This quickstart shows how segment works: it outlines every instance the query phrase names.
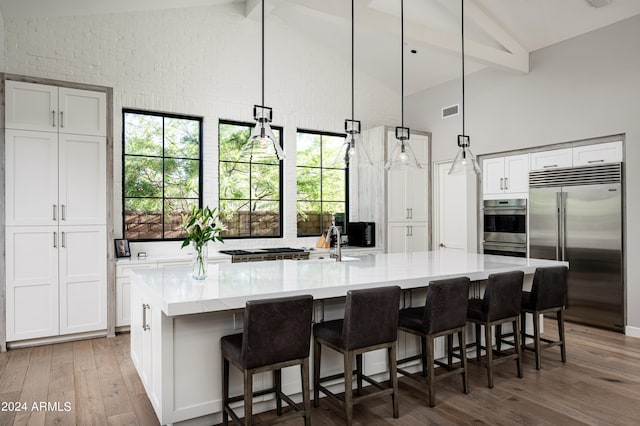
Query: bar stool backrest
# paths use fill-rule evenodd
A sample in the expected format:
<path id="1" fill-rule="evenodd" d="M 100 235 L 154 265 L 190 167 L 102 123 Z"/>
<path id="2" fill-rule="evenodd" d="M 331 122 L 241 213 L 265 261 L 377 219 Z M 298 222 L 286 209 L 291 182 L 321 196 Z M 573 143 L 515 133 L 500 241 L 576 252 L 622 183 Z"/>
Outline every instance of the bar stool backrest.
<path id="1" fill-rule="evenodd" d="M 510 271 L 512 272 L 498 273 L 489 275 L 483 299 L 482 311 L 486 316 L 485 320 L 492 321 L 517 316 L 520 314 L 521 306 L 522 290 L 524 274 L 522 271 Z"/>
<path id="2" fill-rule="evenodd" d="M 309 357 L 313 300 L 311 295 L 247 301 L 244 314 L 244 327 L 241 357 L 245 368 L 256 368 L 267 365 Z"/>
<path id="3" fill-rule="evenodd" d="M 424 332 L 428 334 L 432 334 L 464 326 L 466 323 L 470 281 L 468 277 L 461 277 L 459 278 L 447 279 L 435 281 L 431 281 L 428 286 L 423 321 Z"/>
<path id="4" fill-rule="evenodd" d="M 351 290 L 347 294 L 341 342 L 344 349 L 350 350 L 392 342 L 397 339 L 397 332 L 400 292 L 400 286 L 388 286 L 379 288 L 360 290 Z"/>
<path id="5" fill-rule="evenodd" d="M 552 267 L 537 268 L 535 271 L 530 299 L 536 310 L 541 310 L 564 306 L 566 302 L 567 288 L 567 276 L 568 268 L 565 266 L 556 266 Z"/>

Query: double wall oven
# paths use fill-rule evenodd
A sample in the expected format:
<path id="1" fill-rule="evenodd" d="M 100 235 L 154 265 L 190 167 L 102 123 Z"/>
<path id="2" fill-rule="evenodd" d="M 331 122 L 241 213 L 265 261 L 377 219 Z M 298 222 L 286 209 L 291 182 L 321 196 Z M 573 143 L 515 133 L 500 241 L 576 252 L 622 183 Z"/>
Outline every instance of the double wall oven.
<path id="1" fill-rule="evenodd" d="M 527 199 L 507 199 L 505 200 L 485 200 L 483 211 L 484 232 L 483 245 L 484 254 L 493 254 L 520 257 L 527 257 L 527 228 L 526 224 L 527 210 Z"/>

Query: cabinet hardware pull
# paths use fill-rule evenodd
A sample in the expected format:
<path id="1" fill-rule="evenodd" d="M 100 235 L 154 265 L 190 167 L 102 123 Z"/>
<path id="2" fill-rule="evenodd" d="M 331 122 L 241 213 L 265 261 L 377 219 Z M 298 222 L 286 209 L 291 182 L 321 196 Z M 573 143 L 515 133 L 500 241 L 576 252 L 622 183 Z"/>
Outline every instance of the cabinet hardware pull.
<path id="1" fill-rule="evenodd" d="M 504 178 L 500 178 L 500 189 L 503 190 L 504 188 Z"/>
<path id="2" fill-rule="evenodd" d="M 57 232 L 54 231 L 53 234 L 53 248 L 57 248 Z"/>
<path id="3" fill-rule="evenodd" d="M 61 233 L 62 239 L 61 246 L 62 248 L 66 248 L 66 237 L 65 232 L 63 232 Z"/>
<path id="4" fill-rule="evenodd" d="M 63 128 L 64 126 L 64 114 L 63 116 L 64 112 L 62 111 L 60 111 L 60 127 Z"/>
<path id="5" fill-rule="evenodd" d="M 413 210 L 411 207 L 409 210 L 409 218 L 412 219 L 413 217 Z"/>
<path id="6" fill-rule="evenodd" d="M 150 329 L 150 327 L 147 323 L 146 310 L 151 308 L 150 307 L 148 304 L 143 304 L 142 306 L 143 312 L 142 327 L 144 331 L 146 331 Z"/>
<path id="7" fill-rule="evenodd" d="M 590 160 L 589 159 L 588 164 L 597 163 L 604 162 L 604 159 L 599 159 L 597 160 Z"/>
<path id="8" fill-rule="evenodd" d="M 66 207 L 63 203 L 61 206 L 62 211 L 61 212 L 61 220 L 66 220 Z"/>
<path id="9" fill-rule="evenodd" d="M 410 209 L 406 208 L 406 216 L 405 216 L 408 220 L 409 216 L 409 210 Z"/>
<path id="10" fill-rule="evenodd" d="M 409 234 L 409 226 L 406 226 L 406 232 L 405 236 L 407 236 L 408 238 Z"/>
<path id="11" fill-rule="evenodd" d="M 410 236 L 413 236 L 413 230 L 411 225 L 410 228 Z"/>
<path id="12" fill-rule="evenodd" d="M 557 164 L 551 164 L 549 165 L 544 165 L 543 169 L 544 168 L 551 168 L 558 167 Z"/>
<path id="13" fill-rule="evenodd" d="M 509 179 L 505 177 L 504 179 L 505 181 L 505 190 L 509 189 L 508 180 Z"/>
<path id="14" fill-rule="evenodd" d="M 57 219 L 56 215 L 57 209 L 57 205 L 55 204 L 53 204 L 53 220 L 56 221 Z"/>
<path id="15" fill-rule="evenodd" d="M 55 124 L 55 110 L 52 110 L 52 127 L 53 127 L 57 126 Z"/>

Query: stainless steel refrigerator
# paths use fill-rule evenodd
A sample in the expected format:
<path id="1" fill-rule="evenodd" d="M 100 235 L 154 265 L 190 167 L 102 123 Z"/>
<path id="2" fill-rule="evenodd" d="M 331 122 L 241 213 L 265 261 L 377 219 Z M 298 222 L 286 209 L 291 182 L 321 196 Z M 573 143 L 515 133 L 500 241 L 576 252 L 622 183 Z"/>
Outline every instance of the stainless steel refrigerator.
<path id="1" fill-rule="evenodd" d="M 566 320 L 619 331 L 624 329 L 625 310 L 624 297 L 622 226 L 623 218 L 622 163 L 604 165 L 530 172 L 529 212 L 530 216 L 530 257 L 537 258 L 569 261 Z"/>

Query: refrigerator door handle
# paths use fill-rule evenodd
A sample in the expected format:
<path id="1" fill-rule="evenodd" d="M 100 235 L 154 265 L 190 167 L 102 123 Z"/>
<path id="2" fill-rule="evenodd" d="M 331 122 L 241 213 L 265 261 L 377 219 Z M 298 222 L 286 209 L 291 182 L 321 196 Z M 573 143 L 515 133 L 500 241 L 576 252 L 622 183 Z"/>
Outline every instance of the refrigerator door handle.
<path id="1" fill-rule="evenodd" d="M 561 202 L 562 192 L 557 192 L 556 195 L 556 209 L 557 213 L 556 228 L 556 260 L 560 260 L 560 254 L 559 250 L 561 238 L 562 238 L 561 233 L 562 229 L 561 228 Z"/>
<path id="2" fill-rule="evenodd" d="M 561 260 L 564 261 L 566 260 L 565 252 L 566 242 L 566 202 L 568 193 L 563 191 L 561 194 L 561 210 L 562 214 L 561 221 L 562 231 L 561 238 L 561 246 L 562 256 Z"/>

